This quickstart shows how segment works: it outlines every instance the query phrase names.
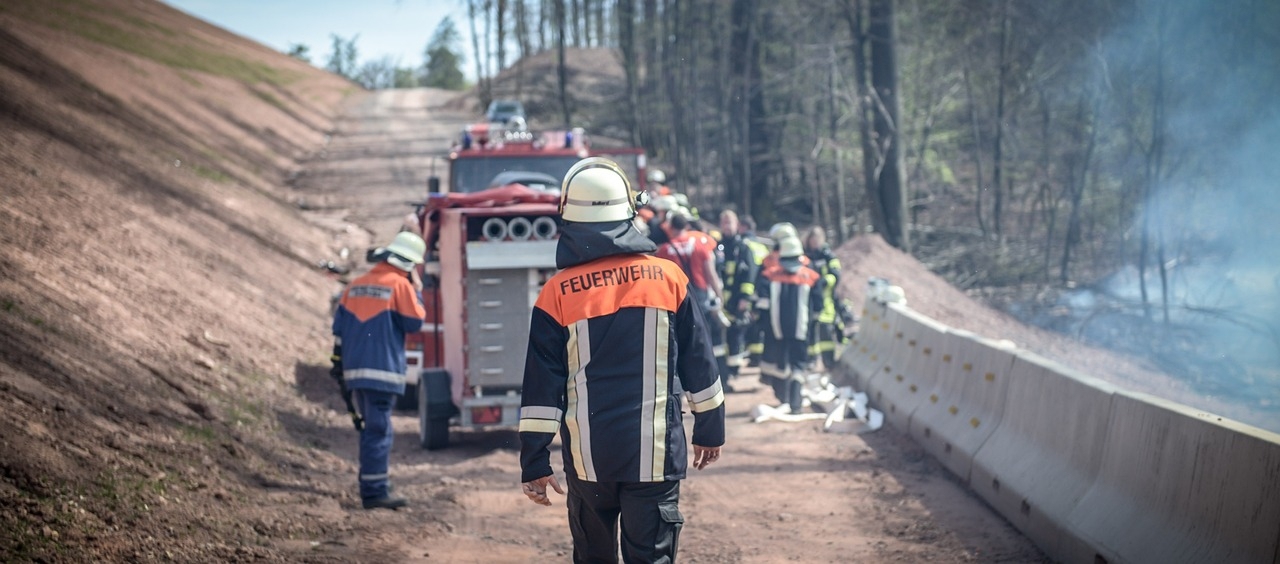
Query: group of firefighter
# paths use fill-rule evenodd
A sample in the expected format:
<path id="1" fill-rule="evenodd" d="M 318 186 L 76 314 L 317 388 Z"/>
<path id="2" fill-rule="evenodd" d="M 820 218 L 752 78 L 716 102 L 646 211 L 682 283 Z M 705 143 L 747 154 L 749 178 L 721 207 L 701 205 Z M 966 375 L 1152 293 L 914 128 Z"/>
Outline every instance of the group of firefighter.
<path id="1" fill-rule="evenodd" d="M 823 228 L 814 225 L 802 234 L 790 222 L 775 223 L 764 237 L 757 235 L 754 219 L 727 209 L 719 213 L 718 225 L 706 224 L 684 194 L 674 193 L 666 186 L 663 171 L 651 170 L 647 178 L 648 203 L 639 210 L 637 224 L 658 246 L 657 256 L 673 260 L 685 270 L 705 314 L 725 391 L 730 391 L 742 365 L 759 366 L 762 381 L 771 385 L 779 401 L 794 414 L 803 410 L 802 386 L 821 371 L 831 370 L 847 340 L 846 323 L 852 324 L 852 311 L 837 293 L 842 264 L 828 246 Z"/>

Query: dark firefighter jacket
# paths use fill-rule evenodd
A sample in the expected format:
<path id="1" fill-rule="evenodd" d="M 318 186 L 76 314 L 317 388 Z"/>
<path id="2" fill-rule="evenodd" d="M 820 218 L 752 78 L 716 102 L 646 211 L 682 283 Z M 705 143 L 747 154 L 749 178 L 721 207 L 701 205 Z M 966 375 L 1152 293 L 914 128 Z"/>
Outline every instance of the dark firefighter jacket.
<path id="1" fill-rule="evenodd" d="M 654 251 L 654 245 L 625 221 L 612 224 L 564 224 L 557 249 L 557 266 L 564 269 L 545 283 L 532 313 L 523 386 L 520 424 L 522 483 L 552 474 L 549 448 L 556 434 L 560 434 L 565 472 L 582 480 L 596 482 L 655 482 L 683 479 L 687 468 L 687 448 L 678 383 L 690 393 L 694 418 L 692 443 L 713 448 L 724 443 L 724 398 L 705 322 L 698 306 L 689 298 L 688 279 L 676 263 L 641 253 Z"/>
<path id="2" fill-rule="evenodd" d="M 824 282 L 824 287 L 822 292 L 823 300 L 823 306 L 816 319 L 822 323 L 835 323 L 837 313 L 835 291 L 838 286 L 841 269 L 841 264 L 839 260 L 829 248 L 825 246 L 819 249 L 809 250 L 806 254 L 810 261 L 809 266 L 821 276 Z"/>
<path id="3" fill-rule="evenodd" d="M 783 339 L 806 340 L 808 336 L 810 313 L 822 310 L 822 299 L 823 281 L 820 275 L 797 259 L 781 259 L 761 272 L 761 282 L 757 283 L 757 296 L 767 301 L 769 314 L 770 326 L 775 339 Z"/>
<path id="4" fill-rule="evenodd" d="M 741 302 L 745 301 L 750 302 L 754 301 L 755 289 L 755 282 L 759 274 L 760 265 L 769 250 L 762 244 L 742 236 L 726 236 L 722 242 L 724 260 L 721 276 L 724 283 L 724 302 L 726 311 L 733 316 L 741 316 Z"/>

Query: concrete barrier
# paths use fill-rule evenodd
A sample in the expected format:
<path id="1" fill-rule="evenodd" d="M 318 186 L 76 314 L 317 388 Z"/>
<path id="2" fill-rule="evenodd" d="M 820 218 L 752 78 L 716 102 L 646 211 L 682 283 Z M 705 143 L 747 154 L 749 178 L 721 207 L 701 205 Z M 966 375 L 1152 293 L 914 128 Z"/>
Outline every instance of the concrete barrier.
<path id="1" fill-rule="evenodd" d="M 868 298 L 863 310 L 858 333 L 854 336 L 845 352 L 840 357 L 841 370 L 845 372 L 855 389 L 864 389 L 872 374 L 882 367 L 894 343 L 897 329 L 890 323 L 888 306 Z"/>
<path id="2" fill-rule="evenodd" d="M 904 306 L 893 304 L 888 307 L 890 320 L 898 320 L 890 326 L 901 328 L 894 331 L 894 339 L 899 342 L 891 351 L 887 362 L 871 378 L 867 386 L 872 392 L 869 396 L 873 404 L 881 410 L 890 423 L 904 432 L 909 431 L 911 414 L 926 398 L 924 390 L 934 387 L 942 355 L 941 347 L 947 332 L 946 326 Z"/>
<path id="3" fill-rule="evenodd" d="M 970 486 L 1050 556 L 1062 562 L 1092 562 L 1094 552 L 1078 531 L 1071 528 L 1067 519 L 1091 487 L 1100 469 L 1115 388 L 1105 382 L 1082 375 L 1030 353 L 1021 353 L 1013 359 L 1001 422 L 974 455 L 970 476 Z"/>
<path id="4" fill-rule="evenodd" d="M 913 438 L 963 481 L 969 482 L 973 456 L 995 431 L 1003 416 L 1010 376 L 1017 348 L 1012 343 L 991 341 L 974 334 L 952 329 L 947 335 L 942 346 L 942 360 L 935 385 L 925 391 L 923 400 L 911 416 L 910 433 Z"/>
<path id="5" fill-rule="evenodd" d="M 1095 544 L 1098 561 L 1115 562 L 1203 563 L 1272 563 L 1280 561 L 1280 436 L 1144 394 L 1118 391 L 1112 399 L 1106 445 L 1097 479 L 1069 517 L 1069 525 Z"/>
<path id="6" fill-rule="evenodd" d="M 1086 564 L 1126 562 L 1228 562 L 1280 564 L 1280 435 L 1207 414 L 1166 400 L 1122 390 L 1025 351 L 946 327 L 898 304 L 871 311 L 876 318 L 841 369 L 859 371 L 858 385 L 893 424 L 908 433 L 1056 561 Z"/>

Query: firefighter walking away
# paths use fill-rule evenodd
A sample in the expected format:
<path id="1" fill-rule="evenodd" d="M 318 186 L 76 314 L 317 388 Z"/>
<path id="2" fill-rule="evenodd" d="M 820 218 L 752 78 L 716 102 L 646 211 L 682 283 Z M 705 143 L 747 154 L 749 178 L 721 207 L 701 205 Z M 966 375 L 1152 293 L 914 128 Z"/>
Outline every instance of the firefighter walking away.
<path id="1" fill-rule="evenodd" d="M 566 500 L 575 562 L 616 562 L 621 528 L 621 553 L 625 562 L 674 562 L 684 520 L 678 506 L 681 480 L 686 477 L 689 453 L 682 415 L 683 390 L 687 391 L 693 416 L 692 465 L 699 470 L 719 459 L 725 431 L 724 398 L 703 314 L 689 291 L 689 279 L 677 264 L 650 255 L 657 247 L 635 228 L 636 198 L 622 169 L 608 159 L 593 157 L 580 161 L 565 174 L 559 206 L 563 225 L 556 252 L 557 267 L 563 269 L 543 286 L 532 313 L 519 424 L 523 493 L 536 504 L 551 505 L 547 489 L 565 494 L 552 471 L 550 445 L 559 434 L 568 490 Z"/>

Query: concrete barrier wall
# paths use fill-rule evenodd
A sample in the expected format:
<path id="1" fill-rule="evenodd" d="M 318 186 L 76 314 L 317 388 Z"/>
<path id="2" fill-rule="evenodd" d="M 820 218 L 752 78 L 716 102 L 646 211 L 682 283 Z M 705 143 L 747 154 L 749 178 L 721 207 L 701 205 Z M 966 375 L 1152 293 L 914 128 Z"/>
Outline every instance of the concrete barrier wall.
<path id="1" fill-rule="evenodd" d="M 903 306 L 892 303 L 888 309 L 894 332 L 896 346 L 892 349 L 885 365 L 870 378 L 869 388 L 874 390 L 869 396 L 873 404 L 884 413 L 886 421 L 905 432 L 909 431 L 911 414 L 926 398 L 925 390 L 934 387 L 943 354 L 941 349 L 948 327 Z"/>
<path id="2" fill-rule="evenodd" d="M 1124 391 L 1025 351 L 945 327 L 900 305 L 866 310 L 877 317 L 874 324 L 864 323 L 862 340 L 846 349 L 841 369 L 858 372 L 858 385 L 898 428 L 905 430 L 1056 561 L 1087 564 L 1127 562 L 1205 562 L 1280 563 L 1280 436 L 1150 396 Z"/>
<path id="3" fill-rule="evenodd" d="M 1104 382 L 1080 374 L 1030 353 L 1021 353 L 1014 359 L 1001 420 L 995 431 L 975 454 L 970 476 L 970 486 L 1052 557 L 1065 562 L 1079 562 L 1086 555 L 1091 563 L 1092 552 L 1077 532 L 1067 527 L 1067 518 L 1090 488 L 1101 466 L 1114 387 Z"/>
<path id="4" fill-rule="evenodd" d="M 895 336 L 899 329 L 892 323 L 900 318 L 895 312 L 893 320 L 889 319 L 889 310 L 884 304 L 868 299 L 863 310 L 859 330 L 840 356 L 841 368 L 845 373 L 855 389 L 864 390 L 870 377 L 884 365 L 895 344 Z"/>
<path id="5" fill-rule="evenodd" d="M 1107 562 L 1214 563 L 1218 562 L 1265 563 L 1280 560 L 1280 436 L 1154 397 L 1131 392 L 1117 392 L 1113 398 L 1101 468 L 1092 486 L 1069 517 L 1070 526 L 1090 541 Z"/>
<path id="6" fill-rule="evenodd" d="M 947 334 L 942 347 L 942 363 L 934 386 L 924 392 L 924 399 L 911 416 L 910 435 L 963 481 L 968 482 L 973 458 L 977 451 L 995 431 L 1001 420 L 1016 350 L 1012 343 L 1001 343 L 984 339 L 974 334 L 953 329 Z"/>

